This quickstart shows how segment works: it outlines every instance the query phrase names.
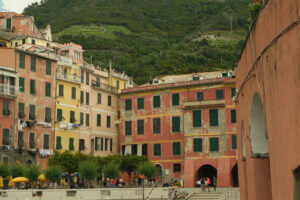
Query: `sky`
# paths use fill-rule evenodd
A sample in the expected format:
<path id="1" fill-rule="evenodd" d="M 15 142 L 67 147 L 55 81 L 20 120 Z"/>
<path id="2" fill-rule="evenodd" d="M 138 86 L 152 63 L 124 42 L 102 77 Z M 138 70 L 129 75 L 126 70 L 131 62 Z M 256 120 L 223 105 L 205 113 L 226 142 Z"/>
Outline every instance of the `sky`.
<path id="1" fill-rule="evenodd" d="M 40 0 L 0 0 L 0 10 L 5 11 L 10 11 L 20 13 L 22 13 L 24 8 L 31 4 L 32 3 L 36 2 L 40 2 Z"/>

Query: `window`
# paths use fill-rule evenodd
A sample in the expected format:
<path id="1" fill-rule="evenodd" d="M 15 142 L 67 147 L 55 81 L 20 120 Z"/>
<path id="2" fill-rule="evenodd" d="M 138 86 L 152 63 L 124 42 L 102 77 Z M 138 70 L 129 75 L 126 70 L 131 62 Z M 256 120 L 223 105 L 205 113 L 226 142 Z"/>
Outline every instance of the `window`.
<path id="1" fill-rule="evenodd" d="M 22 44 L 25 44 L 26 41 L 24 40 L 26 39 L 22 39 Z"/>
<path id="2" fill-rule="evenodd" d="M 72 90 L 71 95 L 72 99 L 76 99 L 76 88 L 74 87 L 72 87 Z"/>
<path id="3" fill-rule="evenodd" d="M 176 94 L 172 94 L 172 106 L 178 106 L 179 104 L 179 94 L 178 93 Z"/>
<path id="4" fill-rule="evenodd" d="M 109 116 L 107 116 L 107 128 L 110 128 L 111 127 L 111 123 L 110 120 L 111 122 L 111 117 Z"/>
<path id="5" fill-rule="evenodd" d="M 36 94 L 36 81 L 31 79 L 30 82 L 30 94 L 34 94 L 32 95 Z"/>
<path id="6" fill-rule="evenodd" d="M 82 112 L 80 112 L 80 125 L 83 125 L 84 123 L 84 113 Z"/>
<path id="7" fill-rule="evenodd" d="M 179 163 L 174 163 L 173 166 L 173 172 L 181 172 L 181 164 Z"/>
<path id="8" fill-rule="evenodd" d="M 113 143 L 113 139 L 110 139 L 110 151 L 112 152 Z"/>
<path id="9" fill-rule="evenodd" d="M 210 126 L 218 126 L 218 109 L 210 109 L 209 112 L 209 122 Z"/>
<path id="10" fill-rule="evenodd" d="M 132 121 L 125 121 L 125 134 L 126 136 L 131 135 L 132 135 Z"/>
<path id="11" fill-rule="evenodd" d="M 130 99 L 126 99 L 125 102 L 125 110 L 131 110 L 132 108 L 132 100 Z"/>
<path id="12" fill-rule="evenodd" d="M 101 143 L 100 148 L 101 146 L 101 151 L 103 151 L 104 147 L 103 149 L 104 145 L 103 147 L 103 138 L 101 136 Z"/>
<path id="13" fill-rule="evenodd" d="M 74 150 L 74 138 L 69 138 L 69 150 L 72 151 Z"/>
<path id="14" fill-rule="evenodd" d="M 86 85 L 89 85 L 89 72 L 86 72 Z"/>
<path id="15" fill-rule="evenodd" d="M 237 149 L 237 135 L 232 135 L 231 139 L 232 141 L 232 149 L 235 149 L 233 150 Z"/>
<path id="16" fill-rule="evenodd" d="M 85 140 L 83 139 L 79 139 L 79 151 L 84 151 L 85 149 Z"/>
<path id="17" fill-rule="evenodd" d="M 3 115 L 5 116 L 9 116 L 10 114 L 10 108 L 9 110 L 10 106 L 10 102 L 5 100 L 3 102 Z"/>
<path id="18" fill-rule="evenodd" d="M 153 134 L 159 134 L 160 132 L 160 118 L 154 118 L 153 121 Z"/>
<path id="19" fill-rule="evenodd" d="M 62 121 L 63 118 L 62 113 L 62 109 L 57 109 L 57 120 L 58 122 Z"/>
<path id="20" fill-rule="evenodd" d="M 96 77 L 96 86 L 98 86 L 99 87 L 101 82 L 100 79 L 100 77 Z"/>
<path id="21" fill-rule="evenodd" d="M 231 88 L 231 98 L 235 96 L 236 91 L 235 88 Z"/>
<path id="22" fill-rule="evenodd" d="M 29 133 L 29 148 L 31 149 L 35 148 L 35 133 Z"/>
<path id="23" fill-rule="evenodd" d="M 222 72 L 222 77 L 228 77 L 228 72 Z"/>
<path id="24" fill-rule="evenodd" d="M 173 145 L 173 155 L 180 155 L 180 142 L 174 142 Z"/>
<path id="25" fill-rule="evenodd" d="M 45 96 L 50 97 L 51 97 L 51 83 L 47 82 L 45 84 Z"/>
<path id="26" fill-rule="evenodd" d="M 33 38 L 32 40 L 32 44 L 35 44 L 35 40 Z"/>
<path id="27" fill-rule="evenodd" d="M 60 84 L 59 85 L 59 96 L 63 97 L 64 95 L 64 85 Z"/>
<path id="28" fill-rule="evenodd" d="M 97 96 L 97 103 L 100 104 L 101 104 L 101 93 L 98 93 Z"/>
<path id="29" fill-rule="evenodd" d="M 90 93 L 86 92 L 86 105 L 89 105 L 89 94 Z"/>
<path id="30" fill-rule="evenodd" d="M 75 123 L 75 112 L 74 111 L 70 111 L 70 123 Z"/>
<path id="31" fill-rule="evenodd" d="M 25 54 L 20 53 L 19 56 L 19 68 L 24 69 L 25 69 Z"/>
<path id="32" fill-rule="evenodd" d="M 11 29 L 12 23 L 11 22 L 11 18 L 6 18 L 6 28 L 7 30 Z"/>
<path id="33" fill-rule="evenodd" d="M 21 147 L 24 145 L 24 132 L 20 131 L 18 133 L 18 146 Z"/>
<path id="34" fill-rule="evenodd" d="M 24 94 L 25 88 L 25 79 L 23 77 L 19 77 L 19 88 L 20 92 L 23 92 Z"/>
<path id="35" fill-rule="evenodd" d="M 219 139 L 217 138 L 210 138 L 209 140 L 210 146 L 210 150 L 211 152 L 215 152 L 219 151 Z"/>
<path id="36" fill-rule="evenodd" d="M 82 90 L 80 93 L 80 103 L 83 104 L 84 104 L 84 92 Z"/>
<path id="37" fill-rule="evenodd" d="M 84 83 L 84 72 L 85 71 L 81 70 L 81 83 Z"/>
<path id="38" fill-rule="evenodd" d="M 105 138 L 105 151 L 109 150 L 108 149 L 108 138 Z"/>
<path id="39" fill-rule="evenodd" d="M 25 107 L 24 103 L 19 103 L 19 104 L 18 108 L 19 106 L 18 117 L 22 119 L 25 118 Z"/>
<path id="40" fill-rule="evenodd" d="M 138 109 L 144 109 L 144 98 L 138 98 L 137 101 L 138 105 Z"/>
<path id="41" fill-rule="evenodd" d="M 29 105 L 29 119 L 31 120 L 35 120 L 36 119 L 35 110 L 35 105 Z"/>
<path id="42" fill-rule="evenodd" d="M 97 126 L 101 126 L 101 114 L 97 114 Z"/>
<path id="43" fill-rule="evenodd" d="M 49 135 L 48 134 L 44 134 L 44 139 L 43 148 L 45 149 L 49 149 Z"/>
<path id="44" fill-rule="evenodd" d="M 100 148 L 99 147 L 99 137 L 95 137 L 95 149 L 97 152 Z"/>
<path id="45" fill-rule="evenodd" d="M 172 117 L 172 132 L 180 132 L 180 117 L 178 116 L 174 116 L 176 117 Z"/>
<path id="46" fill-rule="evenodd" d="M 155 108 L 159 108 L 160 106 L 160 96 L 153 96 L 153 107 Z"/>
<path id="47" fill-rule="evenodd" d="M 111 106 L 111 97 L 112 96 L 108 95 L 108 106 Z"/>
<path id="48" fill-rule="evenodd" d="M 120 83 L 118 79 L 116 82 L 116 88 L 119 89 L 120 85 Z"/>
<path id="49" fill-rule="evenodd" d="M 143 135 L 144 133 L 144 120 L 140 120 L 136 121 L 138 122 L 138 132 L 137 130 L 138 135 Z"/>
<path id="50" fill-rule="evenodd" d="M 161 156 L 161 144 L 154 144 L 154 156 Z"/>
<path id="51" fill-rule="evenodd" d="M 193 76 L 193 81 L 197 81 L 201 79 L 200 78 L 199 76 Z"/>
<path id="52" fill-rule="evenodd" d="M 31 68 L 30 68 L 32 72 L 36 72 L 36 57 L 35 56 L 31 56 Z"/>
<path id="53" fill-rule="evenodd" d="M 74 51 L 74 58 L 76 59 L 80 59 L 80 52 L 76 51 Z"/>
<path id="54" fill-rule="evenodd" d="M 62 150 L 61 137 L 61 136 L 56 136 L 56 149 L 60 150 L 61 148 Z"/>
<path id="55" fill-rule="evenodd" d="M 202 92 L 197 92 L 196 95 L 196 100 L 199 101 L 203 101 L 204 99 L 204 93 Z"/>
<path id="56" fill-rule="evenodd" d="M 147 146 L 149 145 L 146 144 L 142 144 L 142 156 L 148 156 L 148 150 Z"/>
<path id="57" fill-rule="evenodd" d="M 203 126 L 202 125 L 202 121 L 201 110 L 193 110 L 193 126 L 194 128 L 199 127 Z"/>
<path id="58" fill-rule="evenodd" d="M 86 125 L 88 128 L 89 124 L 89 114 L 86 113 Z"/>
<path id="59" fill-rule="evenodd" d="M 132 144 L 131 146 L 132 150 L 131 148 L 132 155 L 137 155 L 137 144 Z"/>
<path id="60" fill-rule="evenodd" d="M 216 90 L 216 99 L 219 100 L 224 98 L 223 94 L 223 90 Z"/>
<path id="61" fill-rule="evenodd" d="M 202 138 L 194 138 L 193 141 L 193 146 L 194 152 L 202 152 Z"/>
<path id="62" fill-rule="evenodd" d="M 231 123 L 236 123 L 236 110 L 231 110 Z"/>
<path id="63" fill-rule="evenodd" d="M 3 145 L 9 145 L 9 129 L 4 128 L 3 131 L 3 140 L 2 141 Z"/>
<path id="64" fill-rule="evenodd" d="M 45 109 L 45 122 L 51 123 L 51 119 L 52 121 L 51 116 L 51 108 L 47 107 Z"/>
<path id="65" fill-rule="evenodd" d="M 50 45 L 50 43 L 46 43 L 46 46 L 49 47 Z"/>

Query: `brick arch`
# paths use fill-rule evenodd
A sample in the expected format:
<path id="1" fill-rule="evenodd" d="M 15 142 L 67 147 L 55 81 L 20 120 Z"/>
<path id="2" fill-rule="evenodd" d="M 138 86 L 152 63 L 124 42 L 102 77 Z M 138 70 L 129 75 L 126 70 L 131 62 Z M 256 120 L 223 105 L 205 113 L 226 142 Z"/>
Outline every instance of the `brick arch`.
<path id="1" fill-rule="evenodd" d="M 211 164 L 204 164 L 202 165 L 195 169 L 197 169 L 195 176 L 197 181 L 201 179 L 199 178 L 208 177 L 212 180 L 214 176 L 215 177 L 217 178 L 218 171 L 217 173 L 217 167 L 215 165 Z"/>

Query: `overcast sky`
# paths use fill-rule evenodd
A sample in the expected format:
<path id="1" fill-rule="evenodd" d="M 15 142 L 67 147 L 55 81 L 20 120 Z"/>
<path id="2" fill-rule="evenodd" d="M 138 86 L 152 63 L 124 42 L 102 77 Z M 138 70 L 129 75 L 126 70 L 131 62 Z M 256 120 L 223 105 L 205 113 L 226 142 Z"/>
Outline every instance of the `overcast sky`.
<path id="1" fill-rule="evenodd" d="M 22 13 L 24 8 L 31 4 L 31 3 L 36 2 L 40 2 L 40 0 L 0 0 L 0 10 L 4 11 L 8 10 L 9 11 L 17 12 L 18 13 Z"/>

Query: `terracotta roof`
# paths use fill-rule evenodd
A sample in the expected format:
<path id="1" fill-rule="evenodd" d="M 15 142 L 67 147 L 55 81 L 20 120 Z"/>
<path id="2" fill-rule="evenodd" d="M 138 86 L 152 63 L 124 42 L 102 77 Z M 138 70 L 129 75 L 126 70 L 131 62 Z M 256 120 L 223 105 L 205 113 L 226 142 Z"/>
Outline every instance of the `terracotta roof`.
<path id="1" fill-rule="evenodd" d="M 0 17 L 4 17 L 7 13 L 10 13 L 14 15 L 15 16 L 26 16 L 24 15 L 13 12 L 0 12 Z"/>

